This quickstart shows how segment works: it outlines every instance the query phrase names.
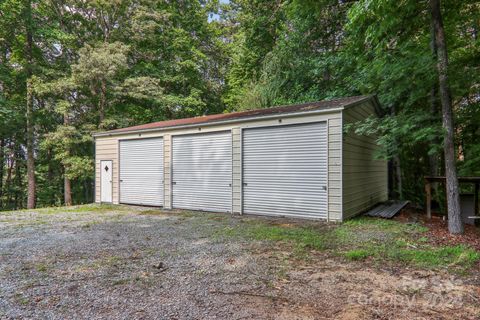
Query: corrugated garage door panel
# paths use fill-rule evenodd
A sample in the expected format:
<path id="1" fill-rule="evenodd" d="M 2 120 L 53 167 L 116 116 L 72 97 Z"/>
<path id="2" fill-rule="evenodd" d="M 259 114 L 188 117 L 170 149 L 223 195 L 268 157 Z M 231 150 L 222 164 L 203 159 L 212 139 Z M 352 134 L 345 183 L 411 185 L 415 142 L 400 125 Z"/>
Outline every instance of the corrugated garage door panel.
<path id="1" fill-rule="evenodd" d="M 232 142 L 231 131 L 225 132 L 206 133 L 191 135 L 172 136 L 173 161 L 172 172 L 173 207 L 178 208 L 209 211 L 226 212 L 231 212 L 232 202 Z"/>
<path id="2" fill-rule="evenodd" d="M 163 138 L 149 138 L 145 139 L 124 140 L 120 141 L 120 203 L 143 205 L 163 206 L 164 192 L 164 169 Z"/>
<path id="3" fill-rule="evenodd" d="M 252 214 L 322 218 L 327 218 L 327 129 L 325 121 L 319 123 L 245 129 L 243 135 L 243 213 Z"/>

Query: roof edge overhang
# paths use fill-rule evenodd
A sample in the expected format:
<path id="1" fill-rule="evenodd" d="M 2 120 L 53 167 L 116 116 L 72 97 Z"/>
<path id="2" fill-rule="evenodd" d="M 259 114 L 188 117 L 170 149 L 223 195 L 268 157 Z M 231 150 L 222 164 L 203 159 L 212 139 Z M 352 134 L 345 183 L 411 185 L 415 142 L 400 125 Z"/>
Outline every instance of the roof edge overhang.
<path id="1" fill-rule="evenodd" d="M 230 124 L 255 121 L 260 119 L 263 120 L 302 116 L 308 115 L 325 114 L 338 112 L 351 107 L 357 106 L 366 102 L 367 101 L 371 101 L 376 107 L 378 104 L 378 100 L 375 95 L 369 95 L 362 99 L 346 105 L 334 108 L 325 109 L 321 109 L 310 111 L 297 112 L 281 113 L 269 115 L 259 115 L 247 117 L 242 117 L 225 120 L 211 121 L 202 123 L 179 125 L 155 128 L 139 129 L 128 130 L 115 132 L 116 131 L 109 131 L 94 133 L 93 138 L 102 137 L 106 137 L 124 135 L 156 132 L 160 132 L 179 129 L 218 126 L 216 125 Z"/>
<path id="2" fill-rule="evenodd" d="M 372 94 L 370 95 L 366 95 L 364 99 L 348 104 L 344 106 L 343 105 L 344 109 L 348 109 L 362 104 L 367 101 L 370 101 L 373 105 L 377 114 L 377 116 L 380 116 L 381 114 L 381 105 L 376 94 Z"/>

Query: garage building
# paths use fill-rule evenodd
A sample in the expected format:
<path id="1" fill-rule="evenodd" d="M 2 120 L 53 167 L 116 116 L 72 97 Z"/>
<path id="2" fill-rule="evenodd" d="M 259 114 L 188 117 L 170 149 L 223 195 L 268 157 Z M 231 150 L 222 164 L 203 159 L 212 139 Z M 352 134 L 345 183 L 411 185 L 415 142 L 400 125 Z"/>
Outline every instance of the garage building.
<path id="1" fill-rule="evenodd" d="M 377 147 L 374 137 L 356 135 L 352 130 L 347 130 L 345 125 L 378 115 L 379 105 L 375 96 L 358 96 L 339 99 L 240 112 L 158 122 L 114 130 L 95 134 L 96 202 L 156 206 L 167 208 L 196 210 L 242 214 L 249 214 L 324 219 L 331 221 L 341 221 L 366 210 L 388 197 L 387 162 L 373 158 Z"/>

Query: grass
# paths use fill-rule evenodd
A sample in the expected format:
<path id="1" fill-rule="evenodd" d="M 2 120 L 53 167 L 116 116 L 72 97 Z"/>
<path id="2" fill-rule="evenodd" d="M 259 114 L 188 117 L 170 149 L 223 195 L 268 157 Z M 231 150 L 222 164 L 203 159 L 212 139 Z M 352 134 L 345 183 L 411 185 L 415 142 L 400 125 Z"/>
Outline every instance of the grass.
<path id="1" fill-rule="evenodd" d="M 464 245 L 448 246 L 436 246 L 426 235 L 428 228 L 420 224 L 411 224 L 390 220 L 374 218 L 361 217 L 349 220 L 341 224 L 311 223 L 291 224 L 287 221 L 280 225 L 277 220 L 272 220 L 257 218 L 249 218 L 231 219 L 230 215 L 225 215 L 186 211 L 165 211 L 157 209 L 151 209 L 136 212 L 142 215 L 173 215 L 178 218 L 176 223 L 189 222 L 196 228 L 200 228 L 219 240 L 225 237 L 250 239 L 269 242 L 276 244 L 287 244 L 292 251 L 293 257 L 299 259 L 309 259 L 311 251 L 320 251 L 352 261 L 366 261 L 379 264 L 389 263 L 413 266 L 423 268 L 444 268 L 449 270 L 463 272 L 470 269 L 480 261 L 480 252 Z M 43 214 L 92 212 L 103 213 L 132 210 L 128 207 L 116 205 L 97 204 L 79 206 L 48 208 L 25 211 Z M 87 229 L 96 223 L 94 220 L 80 226 Z"/>
<path id="2" fill-rule="evenodd" d="M 65 213 L 63 212 L 72 213 L 82 213 L 86 212 L 105 213 L 113 211 L 121 211 L 130 210 L 126 207 L 121 205 L 105 204 L 98 204 L 93 204 L 79 205 L 71 206 L 51 207 L 31 209 L 26 209 L 10 211 L 1 211 L 0 215 L 9 215 L 21 213 L 34 212 L 40 214 L 48 214 Z"/>
<path id="3" fill-rule="evenodd" d="M 44 214 L 52 214 L 64 212 L 73 213 L 93 212 L 98 213 L 104 213 L 114 211 L 122 211 L 126 210 L 126 207 L 120 205 L 104 204 L 89 204 L 87 205 L 83 205 L 64 207 L 53 207 L 37 209 L 34 211 Z"/>
<path id="4" fill-rule="evenodd" d="M 370 255 L 368 251 L 363 249 L 352 249 L 354 250 L 350 250 L 344 253 L 345 257 L 350 260 L 363 260 L 369 257 Z"/>
<path id="5" fill-rule="evenodd" d="M 288 225 L 273 225 L 265 220 L 250 220 L 234 226 L 227 226 L 217 232 L 217 236 L 238 237 L 243 237 L 255 240 L 289 244 L 294 246 L 294 256 L 298 258 L 308 258 L 308 252 L 315 251 L 320 251 L 352 261 L 362 261 L 366 260 L 379 264 L 386 263 L 411 266 L 428 269 L 445 268 L 454 272 L 463 272 L 473 267 L 480 259 L 480 252 L 463 245 L 449 246 L 435 246 L 425 234 L 429 229 L 420 224 L 409 224 L 391 220 L 363 217 L 359 217 L 338 225 L 332 225 L 320 224 L 316 226 Z"/>
<path id="6" fill-rule="evenodd" d="M 38 263 L 34 265 L 36 266 L 35 267 L 36 271 L 44 273 L 48 271 L 50 268 L 50 266 L 46 263 Z"/>
<path id="7" fill-rule="evenodd" d="M 168 214 L 164 211 L 159 209 L 149 209 L 147 210 L 143 210 L 138 213 L 141 215 L 153 215 L 151 216 L 160 215 L 166 215 Z"/>
<path id="8" fill-rule="evenodd" d="M 183 219 L 188 218 L 203 216 L 202 212 L 195 212 L 183 210 L 181 211 L 177 210 L 173 211 L 174 210 L 154 209 L 149 209 L 147 210 L 143 210 L 138 212 L 138 214 L 142 215 L 159 216 L 172 216 L 183 218 Z"/>

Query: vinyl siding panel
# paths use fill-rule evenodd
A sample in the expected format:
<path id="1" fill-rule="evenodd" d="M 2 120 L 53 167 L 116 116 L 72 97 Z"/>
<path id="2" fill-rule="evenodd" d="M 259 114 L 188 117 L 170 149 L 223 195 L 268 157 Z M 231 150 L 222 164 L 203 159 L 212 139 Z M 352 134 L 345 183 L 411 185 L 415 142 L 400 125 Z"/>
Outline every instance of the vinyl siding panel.
<path id="1" fill-rule="evenodd" d="M 387 163 L 383 160 L 378 160 L 373 157 L 378 147 L 374 136 L 358 136 L 351 130 L 344 134 L 343 141 L 342 159 L 343 201 L 343 219 L 346 219 L 362 212 L 370 208 L 379 202 L 384 201 L 388 199 L 388 182 Z M 344 110 L 343 115 L 344 124 L 356 123 L 376 114 L 374 107 L 369 101 L 361 105 Z"/>
<path id="2" fill-rule="evenodd" d="M 172 209 L 171 194 L 171 149 L 172 151 L 171 144 L 171 134 L 163 134 L 164 146 L 164 208 L 168 209 Z"/>
<path id="3" fill-rule="evenodd" d="M 342 221 L 342 179 L 341 175 L 342 167 L 342 113 L 338 113 L 335 117 L 330 118 L 328 121 L 328 220 L 337 221 Z"/>
<path id="4" fill-rule="evenodd" d="M 95 202 L 99 203 L 101 198 L 100 197 L 100 162 L 103 160 L 112 160 L 113 169 L 112 178 L 113 189 L 112 200 L 114 204 L 119 204 L 119 193 L 118 182 L 119 178 L 118 163 L 118 139 L 111 137 L 107 137 L 103 139 L 97 139 L 95 145 L 96 154 L 95 159 Z"/>
<path id="5" fill-rule="evenodd" d="M 234 214 L 242 214 L 242 167 L 241 144 L 242 146 L 241 138 L 242 132 L 240 127 L 233 127 L 232 130 L 232 210 Z"/>

